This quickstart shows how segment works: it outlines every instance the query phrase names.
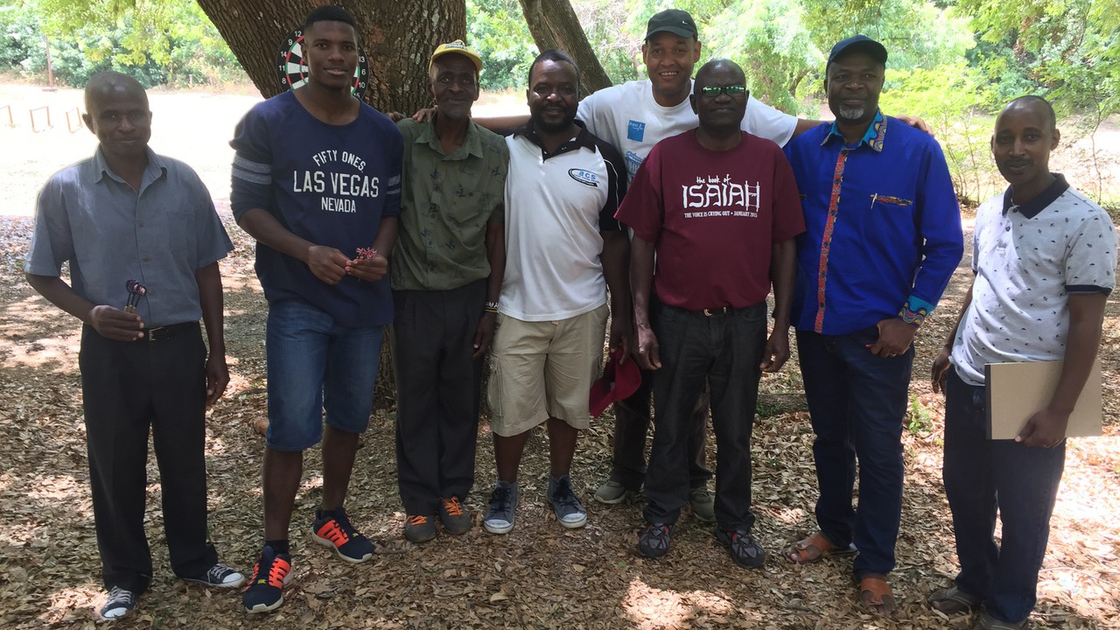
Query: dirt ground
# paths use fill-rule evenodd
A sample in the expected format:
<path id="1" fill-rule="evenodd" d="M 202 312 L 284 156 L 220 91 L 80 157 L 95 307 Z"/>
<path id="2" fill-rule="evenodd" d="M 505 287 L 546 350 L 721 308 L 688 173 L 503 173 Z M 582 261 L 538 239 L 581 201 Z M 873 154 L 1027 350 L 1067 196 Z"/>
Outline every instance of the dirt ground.
<path id="1" fill-rule="evenodd" d="M 319 454 L 309 451 L 293 524 L 294 577 L 280 612 L 263 617 L 244 614 L 237 594 L 191 586 L 171 576 L 162 529 L 161 490 L 154 458 L 149 461 L 147 527 L 157 570 L 151 588 L 121 628 L 525 628 L 620 629 L 747 628 L 818 630 L 968 628 L 967 619 L 945 619 L 923 606 L 925 593 L 949 584 L 956 570 L 951 524 L 941 482 L 942 399 L 928 388 L 928 368 L 967 287 L 967 256 L 940 307 L 920 335 L 904 442 L 907 480 L 894 586 L 903 610 L 889 621 L 864 615 L 849 581 L 850 561 L 840 559 L 799 567 L 782 560 L 781 549 L 812 530 L 815 489 L 809 424 L 795 358 L 779 374 L 764 378 L 754 445 L 756 533 L 771 555 L 763 570 L 737 569 L 706 527 L 683 515 L 669 558 L 658 563 L 639 558 L 634 548 L 641 521 L 641 499 L 611 507 L 594 504 L 590 495 L 609 470 L 611 412 L 582 437 L 574 466 L 575 485 L 590 513 L 587 528 L 567 531 L 556 523 L 543 496 L 547 481 L 547 443 L 543 434 L 533 435 L 521 469 L 522 501 L 515 530 L 508 536 L 489 536 L 476 525 L 494 475 L 491 441 L 485 421 L 480 429 L 475 491 L 466 503 L 477 517 L 473 531 L 416 547 L 404 542 L 394 463 L 392 400 L 381 400 L 360 450 L 347 506 L 357 525 L 378 542 L 379 554 L 367 565 L 347 566 L 310 541 L 307 530 L 322 486 Z M 49 173 L 92 152 L 95 138 L 86 131 L 68 135 L 52 106 L 54 130 L 40 134 L 0 126 L 1 208 L 0 237 L 0 513 L 0 626 L 6 628 L 94 628 L 95 610 L 103 600 L 89 491 L 77 358 L 79 325 L 35 295 L 21 278 L 35 192 Z M 264 441 L 249 428 L 265 414 L 263 345 L 265 304 L 252 270 L 252 243 L 228 217 L 228 136 L 252 97 L 155 94 L 153 148 L 194 164 L 212 190 L 237 249 L 221 265 L 226 288 L 226 334 L 232 380 L 228 391 L 208 414 L 211 534 L 224 560 L 248 572 L 261 541 L 259 470 Z M 1039 589 L 1040 600 L 1032 620 L 1038 628 L 1120 628 L 1120 304 L 1112 299 L 1101 349 L 1105 370 L 1105 436 L 1071 440 Z M 0 85 L 0 107 L 13 95 L 33 90 Z M 39 96 L 77 104 L 76 92 Z"/>

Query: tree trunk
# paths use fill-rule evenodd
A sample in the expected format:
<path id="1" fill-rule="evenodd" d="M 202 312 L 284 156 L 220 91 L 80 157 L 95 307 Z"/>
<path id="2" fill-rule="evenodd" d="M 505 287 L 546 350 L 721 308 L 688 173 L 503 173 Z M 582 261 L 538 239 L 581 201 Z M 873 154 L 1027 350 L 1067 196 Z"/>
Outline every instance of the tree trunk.
<path id="1" fill-rule="evenodd" d="M 359 36 L 370 65 L 369 86 L 364 95 L 366 101 L 381 111 L 413 112 L 431 104 L 424 83 L 430 54 L 440 43 L 465 38 L 465 0 L 340 0 L 340 4 L 354 15 L 359 27 Z M 213 22 L 255 85 L 265 97 L 276 95 L 284 88 L 279 81 L 276 68 L 278 52 L 287 35 L 300 26 L 308 13 L 323 2 L 310 0 L 198 0 L 198 4 Z"/>
<path id="2" fill-rule="evenodd" d="M 586 95 L 598 90 L 612 85 L 611 80 L 601 65 L 590 45 L 569 0 L 519 0 L 528 26 L 536 44 L 540 50 L 554 48 L 566 51 L 575 59 L 581 74 L 581 95 Z"/>

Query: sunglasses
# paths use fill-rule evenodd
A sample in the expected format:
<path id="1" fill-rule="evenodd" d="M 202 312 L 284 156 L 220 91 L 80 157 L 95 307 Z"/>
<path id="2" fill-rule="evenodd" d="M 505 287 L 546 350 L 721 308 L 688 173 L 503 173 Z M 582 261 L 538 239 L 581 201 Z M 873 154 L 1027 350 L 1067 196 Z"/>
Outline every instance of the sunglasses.
<path id="1" fill-rule="evenodd" d="M 741 97 L 747 94 L 747 88 L 743 85 L 728 85 L 724 86 L 704 86 L 699 89 L 700 95 L 707 98 L 713 98 L 717 97 L 721 94 L 726 94 L 731 97 Z"/>

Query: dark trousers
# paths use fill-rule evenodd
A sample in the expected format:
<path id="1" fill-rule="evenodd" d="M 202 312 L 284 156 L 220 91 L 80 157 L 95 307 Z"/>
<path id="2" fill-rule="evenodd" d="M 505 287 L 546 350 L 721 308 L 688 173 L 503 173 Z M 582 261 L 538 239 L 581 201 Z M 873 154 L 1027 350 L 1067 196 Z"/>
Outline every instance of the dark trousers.
<path id="1" fill-rule="evenodd" d="M 800 365 L 815 438 L 813 448 L 820 494 L 816 507 L 816 517 L 822 533 L 833 545 L 844 547 L 854 542 L 860 553 L 853 563 L 853 570 L 857 578 L 869 573 L 886 574 L 895 567 L 895 548 L 900 522 L 903 487 L 903 452 L 901 442 L 902 423 L 906 412 L 914 348 L 896 357 L 885 358 L 871 353 L 868 346 L 876 341 L 879 331 L 873 327 L 843 335 L 823 335 L 808 331 L 798 331 L 797 338 Z M 859 508 L 852 509 L 857 457 L 859 462 Z"/>
<path id="2" fill-rule="evenodd" d="M 465 499 L 473 484 L 483 360 L 472 359 L 473 343 L 485 302 L 486 280 L 480 280 L 460 288 L 446 291 L 394 291 L 395 317 L 391 335 L 393 360 L 398 391 L 396 442 L 399 492 L 408 515 L 435 515 L 443 497 Z"/>
<path id="3" fill-rule="evenodd" d="M 662 367 L 654 373 L 655 432 L 646 479 L 646 493 L 649 501 L 644 514 L 649 523 L 674 523 L 688 500 L 690 459 L 688 447 L 696 402 L 707 382 L 710 388 L 712 420 L 717 442 L 715 515 L 720 528 L 750 531 L 755 519 L 750 509 L 752 472 L 750 447 L 766 333 L 766 303 L 712 316 L 663 305 L 652 326 L 658 341 Z"/>
<path id="4" fill-rule="evenodd" d="M 103 339 L 89 326 L 84 326 L 79 361 L 81 371 L 87 443 L 96 531 L 105 588 L 117 586 L 139 593 L 146 591 L 153 571 L 151 554 L 144 530 L 148 434 L 151 429 L 160 474 L 164 527 L 173 571 L 179 576 L 200 576 L 217 562 L 217 553 L 208 540 L 204 450 L 205 434 L 205 370 L 206 350 L 198 327 L 190 328 L 167 340 L 122 342 Z"/>
<path id="5" fill-rule="evenodd" d="M 983 600 L 985 610 L 997 620 L 1017 623 L 1027 618 L 1035 605 L 1037 580 L 1047 546 L 1050 519 L 1064 467 L 1065 441 L 1053 448 L 1030 448 L 1011 440 L 987 440 L 986 388 L 968 385 L 951 368 L 947 377 L 943 479 L 952 514 L 961 571 L 955 580 L 958 588 Z M 1002 544 L 997 546 L 994 537 L 997 509 L 1002 523 Z"/>
<path id="6" fill-rule="evenodd" d="M 641 369 L 641 384 L 634 394 L 614 405 L 615 420 L 611 479 L 636 492 L 643 486 L 647 470 L 645 452 L 646 440 L 651 422 L 651 404 L 654 382 L 654 372 Z M 687 443 L 689 462 L 688 476 L 690 489 L 704 487 L 713 474 L 706 466 L 706 432 L 709 409 L 709 394 L 706 388 L 696 402 L 691 415 Z M 651 318 L 656 319 L 660 307 L 654 294 L 650 295 Z"/>

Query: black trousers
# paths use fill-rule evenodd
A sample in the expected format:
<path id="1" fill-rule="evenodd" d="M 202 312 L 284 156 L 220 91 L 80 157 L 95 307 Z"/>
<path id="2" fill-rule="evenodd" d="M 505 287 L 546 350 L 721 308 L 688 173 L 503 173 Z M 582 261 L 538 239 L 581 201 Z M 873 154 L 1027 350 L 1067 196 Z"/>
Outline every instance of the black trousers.
<path id="1" fill-rule="evenodd" d="M 144 528 L 148 434 L 151 428 L 160 475 L 164 525 L 173 572 L 181 576 L 199 576 L 217 562 L 217 553 L 208 539 L 204 450 L 205 432 L 205 348 L 198 325 L 181 329 L 173 337 L 156 341 L 117 342 L 103 338 L 88 325 L 83 328 L 79 363 L 81 372 L 88 454 L 96 531 L 105 588 L 116 586 L 141 593 L 147 589 L 153 570 L 151 555 Z"/>
<path id="2" fill-rule="evenodd" d="M 611 479 L 621 484 L 627 489 L 635 492 L 640 490 L 645 480 L 647 468 L 645 454 L 646 441 L 651 423 L 651 407 L 655 372 L 641 370 L 641 384 L 634 394 L 622 401 L 616 402 L 614 406 L 615 415 Z M 702 488 L 713 475 L 706 465 L 706 450 L 707 422 L 709 414 L 709 392 L 706 386 L 698 399 L 692 412 L 689 425 L 687 450 L 689 459 L 688 475 L 690 489 Z M 650 299 L 651 319 L 656 320 L 661 307 L 656 295 L 651 292 Z"/>
<path id="3" fill-rule="evenodd" d="M 399 491 L 407 515 L 436 515 L 442 497 L 465 499 L 473 484 L 483 359 L 472 359 L 473 342 L 485 302 L 486 280 L 480 280 L 457 289 L 442 291 L 394 291 L 395 317 L 390 338 L 398 393 L 396 428 L 396 445 Z"/>

